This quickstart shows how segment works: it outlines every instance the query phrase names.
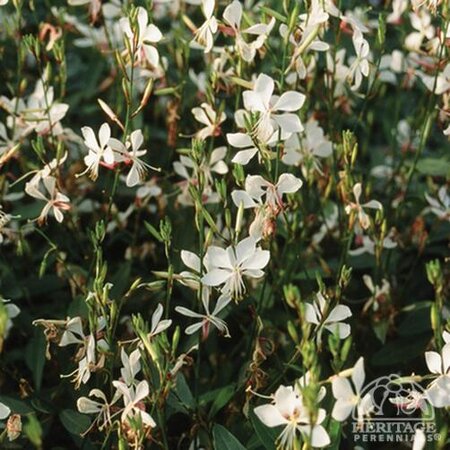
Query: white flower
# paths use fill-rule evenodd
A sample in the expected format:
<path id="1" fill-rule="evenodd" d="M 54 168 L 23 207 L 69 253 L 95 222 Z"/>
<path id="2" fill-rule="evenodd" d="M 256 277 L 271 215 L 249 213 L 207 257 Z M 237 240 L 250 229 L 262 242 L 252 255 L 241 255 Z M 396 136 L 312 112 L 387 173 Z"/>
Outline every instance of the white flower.
<path id="1" fill-rule="evenodd" d="M 213 325 L 226 337 L 230 337 L 229 331 L 225 321 L 219 318 L 218 315 L 229 303 L 231 301 L 231 297 L 227 294 L 222 294 L 218 299 L 212 312 L 210 312 L 209 302 L 210 303 L 210 288 L 202 288 L 202 302 L 205 313 L 203 314 L 197 313 L 187 308 L 178 305 L 175 309 L 178 313 L 191 318 L 200 319 L 200 321 L 189 326 L 185 329 L 185 333 L 189 335 L 199 331 L 202 327 L 204 338 L 209 334 L 209 324 Z"/>
<path id="2" fill-rule="evenodd" d="M 127 140 L 125 145 L 120 141 L 114 138 L 109 139 L 109 146 L 119 155 L 115 157 L 115 162 L 124 162 L 126 165 L 131 164 L 131 168 L 126 179 L 126 184 L 128 187 L 132 187 L 145 181 L 145 176 L 147 172 L 147 167 L 151 167 L 139 158 L 143 156 L 148 152 L 144 149 L 140 149 L 144 140 L 143 135 L 141 130 L 136 130 L 132 132 Z M 129 149 L 131 146 L 131 152 Z"/>
<path id="3" fill-rule="evenodd" d="M 1 346 L 1 341 L 6 338 L 8 337 L 9 332 L 13 325 L 12 319 L 16 317 L 20 314 L 20 310 L 15 304 L 11 303 L 9 299 L 0 299 L 4 305 L 4 306 L 6 313 L 6 323 L 5 327 L 3 331 L 3 335 L 0 335 L 0 348 Z"/>
<path id="4" fill-rule="evenodd" d="M 50 163 L 45 164 L 43 168 L 35 172 L 33 171 L 29 174 L 34 173 L 32 179 L 28 182 L 31 184 L 35 184 L 35 185 L 39 184 L 39 181 L 43 179 L 52 175 L 59 167 L 59 166 L 63 165 L 67 158 L 69 152 L 65 152 L 63 156 L 59 158 L 55 158 L 49 162 Z"/>
<path id="5" fill-rule="evenodd" d="M 191 270 L 187 270 L 183 271 L 179 274 L 181 283 L 195 290 L 199 289 L 200 283 L 201 261 L 199 257 L 194 253 L 187 250 L 181 250 L 181 258 L 184 264 Z"/>
<path id="6" fill-rule="evenodd" d="M 364 361 L 362 357 L 361 357 L 354 366 L 351 375 L 353 387 L 352 386 L 348 379 L 340 376 L 335 376 L 332 381 L 332 391 L 336 401 L 332 411 L 332 417 L 336 420 L 342 422 L 356 409 L 356 415 L 359 422 L 373 409 L 373 402 L 369 392 L 361 399 L 361 391 L 365 380 Z"/>
<path id="7" fill-rule="evenodd" d="M 63 130 L 60 122 L 64 117 L 69 107 L 67 104 L 59 103 L 54 100 L 54 92 L 53 87 L 48 85 L 47 81 L 43 79 L 39 79 L 32 94 L 25 101 L 21 98 L 15 98 L 9 99 L 4 96 L 0 96 L 0 106 L 10 114 L 7 118 L 6 124 L 9 129 L 14 130 L 13 135 L 11 139 L 16 140 L 29 134 L 34 131 L 39 134 L 46 134 L 50 132 L 56 136 L 62 134 Z M 10 141 L 2 136 L 2 141 Z"/>
<path id="8" fill-rule="evenodd" d="M 226 116 L 224 112 L 221 112 L 219 116 L 210 105 L 206 103 L 202 103 L 200 107 L 196 107 L 192 109 L 192 113 L 197 121 L 207 126 L 196 133 L 196 137 L 200 140 L 204 140 L 210 136 L 217 136 L 220 132 L 220 124 L 226 120 Z"/>
<path id="9" fill-rule="evenodd" d="M 149 334 L 147 335 L 148 339 L 151 339 L 157 335 L 161 333 L 170 327 L 172 323 L 172 320 L 166 319 L 161 320 L 163 312 L 163 308 L 162 304 L 159 304 L 152 315 L 151 322 L 151 328 Z"/>
<path id="10" fill-rule="evenodd" d="M 69 104 L 59 103 L 54 100 L 54 88 L 48 85 L 46 80 L 40 79 L 36 84 L 35 90 L 28 99 L 26 109 L 22 112 L 24 120 L 33 127 L 36 133 L 43 134 L 51 132 L 56 135 L 61 134 L 63 130 L 59 122 L 63 119 L 69 108 Z"/>
<path id="11" fill-rule="evenodd" d="M 173 163 L 174 172 L 185 179 L 179 183 L 182 192 L 178 197 L 178 201 L 184 205 L 192 205 L 193 203 L 189 190 L 190 185 L 198 186 L 198 180 L 201 173 L 204 178 L 204 189 L 202 195 L 202 201 L 205 203 L 217 203 L 220 199 L 219 195 L 211 189 L 214 184 L 214 174 L 225 175 L 228 171 L 228 165 L 222 160 L 226 157 L 227 149 L 224 145 L 215 149 L 209 154 L 205 154 L 200 162 L 195 162 L 187 156 L 181 154 L 180 160 Z"/>
<path id="12" fill-rule="evenodd" d="M 114 153 L 109 143 L 111 136 L 111 129 L 107 122 L 100 127 L 99 134 L 99 139 L 98 141 L 92 128 L 88 127 L 83 127 L 81 130 L 84 138 L 84 142 L 89 151 L 88 155 L 84 157 L 84 161 L 87 167 L 87 169 L 80 176 L 89 171 L 90 178 L 94 181 L 98 178 L 98 169 L 102 161 L 108 165 L 111 165 L 115 163 Z"/>
<path id="13" fill-rule="evenodd" d="M 230 294 L 232 298 L 241 299 L 245 291 L 244 277 L 255 278 L 260 278 L 264 275 L 263 268 L 268 264 L 270 257 L 270 252 L 262 249 L 256 246 L 256 240 L 251 236 L 244 239 L 235 246 L 229 246 L 226 250 L 215 246 L 210 246 L 207 251 L 206 257 L 209 265 L 209 271 L 202 279 L 202 283 L 208 286 L 216 286 L 223 285 L 221 291 L 224 293 Z"/>
<path id="14" fill-rule="evenodd" d="M 323 130 L 315 119 L 312 118 L 307 121 L 303 134 L 294 133 L 284 142 L 284 153 L 282 159 L 283 163 L 290 165 L 302 165 L 302 174 L 306 177 L 310 168 L 321 173 L 321 164 L 319 158 L 324 158 L 329 157 L 332 153 L 332 144 L 325 135 Z"/>
<path id="15" fill-rule="evenodd" d="M 74 344 L 85 344 L 86 337 L 83 331 L 82 325 L 82 321 L 81 317 L 77 316 L 68 320 L 65 327 L 65 330 L 62 335 L 59 344 L 61 347 Z"/>
<path id="16" fill-rule="evenodd" d="M 420 10 L 409 14 L 412 27 L 416 30 L 408 35 L 405 40 L 405 46 L 408 50 L 413 51 L 419 51 L 422 45 L 424 39 L 432 39 L 435 34 L 435 29 L 431 22 L 433 21 L 430 15 L 426 10 L 422 9 Z"/>
<path id="17" fill-rule="evenodd" d="M 191 180 L 195 185 L 196 183 L 200 172 L 202 172 L 206 181 L 210 184 L 214 184 L 214 178 L 213 173 L 221 175 L 228 173 L 228 167 L 224 160 L 228 149 L 224 146 L 215 148 L 212 152 L 210 156 L 206 155 L 204 157 L 200 163 L 194 161 L 188 157 L 184 156 L 185 155 L 180 156 L 180 161 L 173 162 L 174 169 L 176 173 L 187 180 Z M 189 174 L 188 170 L 193 170 L 194 172 L 193 177 Z"/>
<path id="18" fill-rule="evenodd" d="M 450 342 L 450 332 L 444 331 L 443 334 L 443 339 L 446 344 L 449 344 Z"/>
<path id="19" fill-rule="evenodd" d="M 394 24 L 399 22 L 401 19 L 402 15 L 406 10 L 408 8 L 409 0 L 393 0 L 392 5 L 392 11 L 386 18 L 386 22 L 390 24 Z"/>
<path id="20" fill-rule="evenodd" d="M 375 200 L 372 200 L 363 204 L 360 204 L 360 199 L 362 191 L 361 183 L 356 183 L 353 188 L 353 193 L 355 198 L 355 202 L 350 202 L 345 208 L 346 213 L 349 214 L 354 211 L 357 214 L 360 226 L 365 230 L 370 226 L 370 218 L 364 210 L 366 208 L 382 210 L 382 206 L 381 203 Z"/>
<path id="21" fill-rule="evenodd" d="M 405 151 L 409 149 L 415 149 L 419 146 L 420 142 L 420 137 L 418 133 L 411 129 L 411 127 L 407 120 L 400 120 L 397 125 L 396 133 L 397 139 L 396 139 L 399 146 Z"/>
<path id="22" fill-rule="evenodd" d="M 93 333 L 86 336 L 83 331 L 81 317 L 76 317 L 68 320 L 65 324 L 65 330 L 61 338 L 59 345 L 64 346 L 75 344 L 83 346 L 77 354 L 82 356 L 78 364 L 78 368 L 71 373 L 60 376 L 67 377 L 73 376 L 72 380 L 75 384 L 77 390 L 81 384 L 86 384 L 89 380 L 92 373 L 103 367 L 105 358 L 104 352 L 109 348 L 108 343 L 102 338 L 96 339 Z M 106 320 L 102 315 L 98 320 L 95 332 L 96 337 L 106 326 Z M 100 352 L 97 358 L 97 351 Z"/>
<path id="23" fill-rule="evenodd" d="M 209 53 L 213 47 L 214 35 L 217 31 L 218 27 L 216 18 L 213 15 L 214 10 L 215 6 L 215 0 L 202 0 L 202 11 L 206 20 L 202 25 L 195 33 L 194 41 L 204 47 L 204 52 Z"/>
<path id="24" fill-rule="evenodd" d="M 108 401 L 104 393 L 98 389 L 92 389 L 89 393 L 87 397 L 80 397 L 77 401 L 77 408 L 80 413 L 87 414 L 95 414 L 97 415 L 93 422 L 92 426 L 97 425 L 100 431 L 107 426 L 110 426 L 112 422 L 111 407 L 116 403 L 120 396 L 116 394 L 111 402 Z M 94 397 L 99 399 L 101 401 L 93 400 L 89 397 Z"/>
<path id="25" fill-rule="evenodd" d="M 258 152 L 258 146 L 254 142 L 252 138 L 249 134 L 239 132 L 237 133 L 227 133 L 226 137 L 229 144 L 234 147 L 242 149 L 233 157 L 232 162 L 234 163 L 238 163 L 242 165 L 246 165 Z"/>
<path id="26" fill-rule="evenodd" d="M 162 35 L 159 29 L 153 24 L 148 24 L 148 12 L 142 7 L 137 7 L 137 30 L 133 30 L 129 18 L 121 18 L 119 22 L 124 34 L 129 41 L 131 49 L 136 52 L 138 61 L 148 61 L 153 67 L 157 67 L 159 63 L 159 54 L 156 48 L 152 45 L 158 42 L 162 39 Z M 133 43 L 135 42 L 136 46 L 137 47 L 133 48 Z"/>
<path id="27" fill-rule="evenodd" d="M 351 329 L 350 325 L 341 322 L 352 316 L 350 308 L 344 305 L 338 305 L 336 306 L 328 312 L 328 305 L 322 293 L 318 292 L 315 300 L 312 304 L 306 303 L 305 306 L 305 320 L 310 323 L 316 325 L 318 335 L 319 337 L 323 327 L 339 338 L 344 339 L 349 336 Z"/>
<path id="28" fill-rule="evenodd" d="M 427 439 L 423 429 L 419 428 L 417 428 L 414 434 L 414 438 L 412 450 L 423 450 L 425 447 Z"/>
<path id="29" fill-rule="evenodd" d="M 326 417 L 325 409 L 319 409 L 316 422 L 311 424 L 309 411 L 304 407 L 301 392 L 296 388 L 281 385 L 274 394 L 272 403 L 256 407 L 253 411 L 261 421 L 268 427 L 273 427 L 284 426 L 283 430 L 279 437 L 280 448 L 288 450 L 293 449 L 297 431 L 308 436 L 312 447 L 325 447 L 330 443 L 330 439 L 324 427 L 320 425 Z"/>
<path id="30" fill-rule="evenodd" d="M 373 305 L 373 310 L 376 311 L 380 308 L 380 304 L 386 301 L 386 298 L 389 298 L 390 294 L 390 286 L 389 282 L 385 279 L 380 280 L 382 281 L 381 286 L 374 284 L 372 279 L 369 275 L 365 274 L 362 278 L 364 283 L 368 289 L 371 293 L 371 297 L 362 310 L 366 312 L 368 308 Z"/>
<path id="31" fill-rule="evenodd" d="M 355 30 L 353 34 L 353 43 L 356 53 L 356 57 L 352 63 L 349 69 L 347 76 L 352 84 L 351 89 L 355 91 L 358 90 L 361 85 L 362 81 L 362 77 L 369 77 L 369 59 L 370 50 L 369 43 L 364 38 L 362 33 L 357 30 Z"/>
<path id="32" fill-rule="evenodd" d="M 78 368 L 71 374 L 66 376 L 74 375 L 73 381 L 77 390 L 81 384 L 85 384 L 89 381 L 92 372 L 93 372 L 97 369 L 96 348 L 96 342 L 94 337 L 91 333 L 87 339 L 86 352 L 84 357 L 79 361 Z"/>
<path id="33" fill-rule="evenodd" d="M 439 408 L 444 407 L 450 407 L 450 342 L 447 342 L 442 348 L 441 353 L 430 351 L 425 353 L 426 363 L 430 372 L 437 375 L 437 378 L 428 386 L 427 391 L 428 397 L 432 405 Z"/>
<path id="34" fill-rule="evenodd" d="M 121 377 L 124 382 L 128 386 L 135 384 L 135 378 L 141 369 L 140 359 L 141 357 L 140 350 L 136 349 L 128 355 L 123 347 L 121 349 L 121 360 L 122 364 L 121 373 Z"/>
<path id="35" fill-rule="evenodd" d="M 245 110 L 252 112 L 257 112 L 260 114 L 256 128 L 256 135 L 266 143 L 278 127 L 284 134 L 285 139 L 292 133 L 304 131 L 299 116 L 293 113 L 301 108 L 305 101 L 305 96 L 298 92 L 292 91 L 288 91 L 279 96 L 273 94 L 275 86 L 273 79 L 265 74 L 260 74 L 255 82 L 252 90 L 243 91 L 243 99 Z"/>
<path id="36" fill-rule="evenodd" d="M 396 74 L 403 74 L 406 70 L 406 64 L 404 55 L 400 50 L 395 50 L 390 54 L 386 54 L 382 55 L 379 66 L 379 79 L 384 82 L 394 84 L 392 85 L 397 85 L 397 78 Z"/>
<path id="37" fill-rule="evenodd" d="M 437 95 L 441 95 L 445 93 L 450 90 L 450 62 L 445 66 L 444 70 L 435 77 L 434 75 L 427 75 L 420 71 L 417 71 L 417 74 L 421 79 L 429 91 L 433 92 Z"/>
<path id="38" fill-rule="evenodd" d="M 284 40 L 288 38 L 290 43 L 294 46 L 294 50 L 288 70 L 288 71 L 295 67 L 297 77 L 304 80 L 307 76 L 308 70 L 304 62 L 305 57 L 308 51 L 326 51 L 330 48 L 328 44 L 320 40 L 319 31 L 321 27 L 325 27 L 329 19 L 329 15 L 327 11 L 332 2 L 327 3 L 320 0 L 312 0 L 310 9 L 307 13 L 299 15 L 299 20 L 298 30 L 294 29 L 292 33 L 288 37 L 289 27 L 285 24 L 281 24 L 279 31 Z M 340 15 L 337 10 L 332 12 Z"/>
<path id="39" fill-rule="evenodd" d="M 0 6 L 3 6 L 7 4 L 9 0 L 0 0 Z"/>
<path id="40" fill-rule="evenodd" d="M 63 211 L 68 211 L 70 208 L 70 199 L 59 191 L 56 186 L 56 179 L 53 177 L 45 177 L 42 181 L 48 196 L 39 189 L 39 184 L 34 184 L 30 182 L 26 183 L 25 192 L 29 195 L 37 199 L 45 201 L 46 203 L 42 210 L 38 220 L 41 223 L 45 221 L 50 211 L 52 212 L 56 220 L 60 223 L 64 220 Z"/>
<path id="41" fill-rule="evenodd" d="M 227 6 L 224 11 L 223 16 L 224 21 L 231 27 L 235 34 L 236 48 L 243 60 L 249 62 L 253 61 L 257 50 L 262 47 L 272 29 L 275 24 L 275 18 L 273 17 L 268 24 L 256 24 L 244 30 L 241 30 L 241 25 L 243 9 L 241 2 L 235 0 Z M 243 34 L 248 34 L 256 36 L 255 40 L 249 43 L 244 40 Z"/>
<path id="42" fill-rule="evenodd" d="M 152 428 L 156 427 L 156 424 L 150 414 L 145 411 L 142 407 L 143 402 L 149 394 L 149 387 L 147 381 L 143 380 L 136 387 L 132 386 L 128 387 L 125 383 L 115 380 L 113 384 L 121 395 L 122 394 L 125 407 L 121 414 L 121 419 L 122 423 L 128 423 L 130 419 L 135 419 L 140 418 L 144 426 Z"/>
<path id="43" fill-rule="evenodd" d="M 353 256 L 364 254 L 364 253 L 375 254 L 375 243 L 369 236 L 357 234 L 355 240 L 360 246 L 355 249 L 349 250 L 349 254 Z M 390 249 L 397 247 L 397 243 L 393 240 L 394 234 L 392 229 L 388 236 L 383 239 L 382 246 L 383 248 Z"/>
<path id="44" fill-rule="evenodd" d="M 149 199 L 159 197 L 163 192 L 160 186 L 158 186 L 157 181 L 154 177 L 139 187 L 136 192 L 136 197 L 141 201 L 146 203 Z"/>
<path id="45" fill-rule="evenodd" d="M 276 184 L 271 183 L 258 175 L 247 175 L 245 182 L 245 190 L 236 190 L 232 192 L 232 198 L 236 206 L 239 207 L 242 201 L 244 208 L 257 207 L 262 203 L 262 197 L 265 196 L 265 204 L 275 210 L 284 208 L 282 198 L 284 194 L 291 194 L 296 192 L 302 187 L 302 181 L 293 175 L 285 173 L 280 176 Z"/>
<path id="46" fill-rule="evenodd" d="M 447 192 L 447 188 L 445 186 L 441 186 L 438 192 L 437 199 L 425 194 L 427 201 L 430 206 L 426 208 L 424 212 L 431 212 L 440 219 L 450 221 L 450 196 Z"/>
<path id="47" fill-rule="evenodd" d="M 341 96 L 346 95 L 346 85 L 348 77 L 349 71 L 349 67 L 345 66 L 346 52 L 346 48 L 342 48 L 336 51 L 336 55 L 332 56 L 331 52 L 327 52 L 326 55 L 327 68 L 328 76 L 325 77 L 325 83 L 329 89 L 334 88 L 333 97 L 337 98 Z"/>
<path id="48" fill-rule="evenodd" d="M 85 48 L 95 47 L 99 49 L 103 49 L 111 47 L 115 49 L 123 46 L 123 42 L 124 34 L 119 22 L 116 18 L 122 14 L 122 9 L 121 5 L 117 5 L 117 0 L 114 0 L 103 5 L 103 15 L 107 29 L 103 26 L 95 27 L 91 26 L 83 21 L 81 21 L 75 16 L 64 14 L 64 19 L 66 23 L 71 25 L 76 29 L 80 36 L 72 41 L 76 47 Z"/>
<path id="49" fill-rule="evenodd" d="M 360 7 L 355 7 L 354 9 L 346 11 L 345 15 L 341 15 L 340 18 L 344 24 L 349 24 L 354 32 L 361 33 L 368 33 L 369 29 L 365 24 L 369 25 L 368 20 L 367 14 L 367 10 Z"/>
<path id="50" fill-rule="evenodd" d="M 65 329 L 60 339 L 59 346 L 63 347 L 64 346 L 76 344 L 80 344 L 84 345 L 88 338 L 83 331 L 82 322 L 81 317 L 77 316 L 69 319 L 65 322 Z M 106 321 L 104 317 L 100 316 L 97 323 L 95 334 L 100 333 L 106 326 Z M 99 342 L 100 346 L 107 348 L 106 341 L 102 338 Z"/>
<path id="51" fill-rule="evenodd" d="M 0 402 L 0 420 L 4 420 L 5 419 L 10 415 L 11 411 L 9 407 L 4 404 L 5 403 Z"/>
<path id="52" fill-rule="evenodd" d="M 122 15 L 122 10 L 124 1 L 122 0 L 110 0 L 106 2 L 103 2 L 102 7 L 102 13 L 104 18 L 111 21 L 118 18 Z"/>

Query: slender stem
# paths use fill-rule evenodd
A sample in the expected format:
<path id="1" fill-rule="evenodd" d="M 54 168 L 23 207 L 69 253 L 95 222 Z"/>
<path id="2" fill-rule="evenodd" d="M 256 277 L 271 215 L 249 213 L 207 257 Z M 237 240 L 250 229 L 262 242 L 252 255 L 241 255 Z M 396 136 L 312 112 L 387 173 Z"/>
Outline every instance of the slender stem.
<path id="1" fill-rule="evenodd" d="M 445 46 L 446 37 L 450 24 L 450 20 L 447 20 L 444 33 L 443 34 L 443 39 L 440 46 L 438 60 L 434 77 L 433 87 L 429 97 L 427 108 L 425 114 L 421 132 L 420 142 L 415 155 L 413 163 L 408 173 L 404 195 L 405 200 L 408 193 L 412 179 L 414 173 L 418 162 L 427 141 L 431 126 L 431 119 L 434 112 L 434 102 L 433 104 L 434 94 L 436 89 L 440 66 Z M 402 202 L 397 210 L 400 211 L 405 202 Z"/>

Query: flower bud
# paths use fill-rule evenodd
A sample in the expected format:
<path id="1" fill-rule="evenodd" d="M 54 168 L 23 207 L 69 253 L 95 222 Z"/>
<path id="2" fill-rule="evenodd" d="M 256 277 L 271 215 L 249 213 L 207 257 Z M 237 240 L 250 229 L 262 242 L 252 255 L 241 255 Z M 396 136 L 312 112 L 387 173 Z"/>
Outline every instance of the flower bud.
<path id="1" fill-rule="evenodd" d="M 22 430 L 22 426 L 21 417 L 19 414 L 12 414 L 9 418 L 6 425 L 7 434 L 9 441 L 13 441 L 19 437 Z"/>

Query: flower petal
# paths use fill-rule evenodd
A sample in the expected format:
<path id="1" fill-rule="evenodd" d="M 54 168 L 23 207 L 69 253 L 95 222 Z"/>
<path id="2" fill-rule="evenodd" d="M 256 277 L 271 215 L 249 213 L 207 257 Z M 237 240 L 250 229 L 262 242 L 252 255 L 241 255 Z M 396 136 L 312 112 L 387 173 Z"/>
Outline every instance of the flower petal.
<path id="1" fill-rule="evenodd" d="M 99 133 L 99 143 L 101 148 L 103 148 L 107 145 L 109 140 L 111 137 L 111 131 L 110 127 L 108 123 L 103 123 L 100 128 Z"/>
<path id="2" fill-rule="evenodd" d="M 245 261 L 242 267 L 247 270 L 258 270 L 262 269 L 266 267 L 270 259 L 270 251 L 266 250 L 257 249 L 253 256 Z"/>
<path id="3" fill-rule="evenodd" d="M 360 393 L 365 379 L 364 362 L 364 358 L 360 357 L 354 366 L 352 374 L 352 379 L 357 393 Z"/>
<path id="4" fill-rule="evenodd" d="M 328 316 L 326 321 L 330 323 L 333 322 L 339 322 L 344 320 L 352 316 L 352 313 L 349 307 L 344 305 L 337 305 L 330 313 Z"/>
<path id="5" fill-rule="evenodd" d="M 256 154 L 258 150 L 257 148 L 253 148 L 249 150 L 247 150 L 239 151 L 234 157 L 232 160 L 233 163 L 238 163 L 242 165 L 246 165 Z"/>
<path id="6" fill-rule="evenodd" d="M 197 272 L 201 272 L 201 262 L 199 257 L 194 253 L 186 250 L 182 250 L 181 253 L 181 258 L 184 264 L 191 269 Z"/>
<path id="7" fill-rule="evenodd" d="M 200 323 L 196 323 L 189 326 L 185 329 L 185 333 L 189 335 L 190 335 L 198 331 L 203 326 L 203 322 L 198 322 Z"/>
<path id="8" fill-rule="evenodd" d="M 277 183 L 277 190 L 280 195 L 287 193 L 294 193 L 300 189 L 303 183 L 300 179 L 291 174 L 285 173 L 280 176 Z"/>
<path id="9" fill-rule="evenodd" d="M 208 286 L 217 286 L 225 282 L 231 276 L 231 272 L 227 270 L 219 269 L 213 269 L 205 275 L 202 279 L 202 283 Z"/>
<path id="10" fill-rule="evenodd" d="M 273 405 L 268 404 L 266 405 L 259 406 L 254 409 L 255 416 L 256 415 L 262 423 L 269 427 L 276 427 L 287 423 L 287 421 L 280 413 L 277 408 Z"/>
<path id="11" fill-rule="evenodd" d="M 258 205 L 250 196 L 246 191 L 242 190 L 237 190 L 232 192 L 231 196 L 234 203 L 237 207 L 240 207 L 241 202 L 243 204 L 243 208 L 252 208 L 257 206 Z"/>
<path id="12" fill-rule="evenodd" d="M 231 27 L 235 29 L 239 29 L 242 16 L 242 5 L 238 0 L 234 0 L 231 4 L 226 7 L 223 13 L 223 18 Z"/>
<path id="13" fill-rule="evenodd" d="M 282 115 L 274 114 L 272 116 L 275 121 L 285 133 L 295 133 L 303 131 L 303 127 L 301 123 L 300 118 L 296 115 L 291 113 L 281 114 Z"/>
<path id="14" fill-rule="evenodd" d="M 332 379 L 332 391 L 333 395 L 337 400 L 342 399 L 346 400 L 352 398 L 354 395 L 354 393 L 348 380 L 348 379 L 338 376 L 337 376 Z"/>
<path id="15" fill-rule="evenodd" d="M 345 400 L 337 400 L 333 408 L 332 413 L 332 417 L 336 420 L 341 422 L 345 420 L 351 413 L 354 407 L 355 406 L 351 403 Z"/>
<path id="16" fill-rule="evenodd" d="M 440 356 L 437 352 L 433 352 L 432 351 L 428 352 L 425 352 L 425 357 L 427 366 L 431 373 L 440 374 L 442 373 L 442 361 L 441 354 Z"/>
<path id="17" fill-rule="evenodd" d="M 296 111 L 300 109 L 303 105 L 305 101 L 305 95 L 294 91 L 288 91 L 281 95 L 279 99 L 278 99 L 273 107 L 273 110 L 278 111 L 278 110 L 287 111 Z"/>
<path id="18" fill-rule="evenodd" d="M 251 147 L 254 145 L 252 140 L 250 136 L 248 134 L 242 133 L 227 133 L 226 137 L 229 144 L 234 147 L 238 148 L 242 148 Z"/>

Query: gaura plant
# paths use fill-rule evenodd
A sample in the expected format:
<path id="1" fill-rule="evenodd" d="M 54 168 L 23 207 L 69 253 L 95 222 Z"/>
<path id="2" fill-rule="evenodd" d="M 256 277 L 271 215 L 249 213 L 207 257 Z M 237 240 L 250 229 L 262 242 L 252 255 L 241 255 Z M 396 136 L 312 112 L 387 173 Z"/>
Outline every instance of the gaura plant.
<path id="1" fill-rule="evenodd" d="M 172 449 L 263 450 L 449 448 L 450 369 L 449 250 L 450 222 L 450 3 L 440 0 L 107 0 L 0 0 L 0 447 L 7 449 Z"/>

